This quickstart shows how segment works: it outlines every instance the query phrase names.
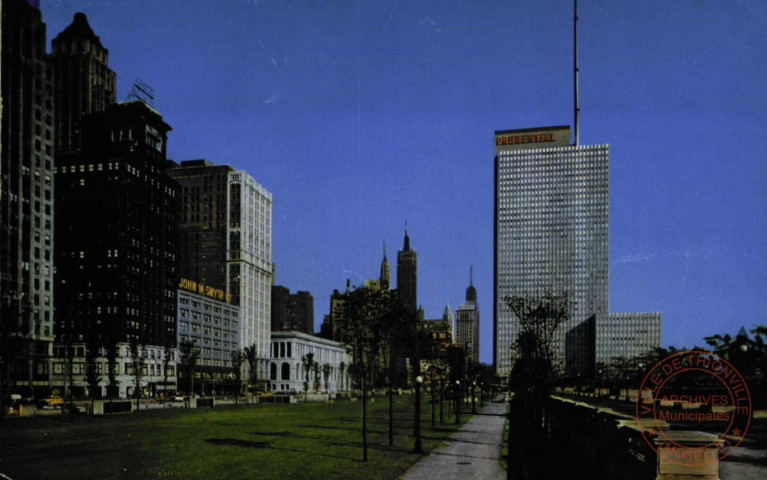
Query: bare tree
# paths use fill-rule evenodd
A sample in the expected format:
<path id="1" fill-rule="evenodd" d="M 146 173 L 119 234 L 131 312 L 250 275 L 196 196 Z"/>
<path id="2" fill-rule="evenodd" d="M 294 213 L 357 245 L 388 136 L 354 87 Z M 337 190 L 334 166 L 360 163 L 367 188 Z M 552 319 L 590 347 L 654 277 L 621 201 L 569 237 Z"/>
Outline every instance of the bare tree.
<path id="1" fill-rule="evenodd" d="M 232 367 L 235 378 L 236 391 L 235 394 L 235 407 L 239 406 L 238 405 L 239 397 L 241 390 L 242 364 L 243 364 L 244 354 L 238 351 L 231 351 L 231 357 Z"/>
<path id="2" fill-rule="evenodd" d="M 98 372 L 97 367 L 97 360 L 100 347 L 100 343 L 97 335 L 93 333 L 89 333 L 87 337 L 85 356 L 85 380 L 88 390 L 88 394 L 91 401 L 91 412 L 93 412 L 95 400 L 100 394 L 100 388 L 99 384 L 101 380 L 101 376 Z"/>
<path id="3" fill-rule="evenodd" d="M 112 398 L 118 394 L 119 388 L 119 381 L 117 380 L 118 372 L 118 364 L 117 359 L 119 355 L 119 348 L 116 341 L 113 337 L 109 336 L 105 346 L 107 361 L 107 375 L 108 379 L 107 390 L 107 397 L 111 403 Z"/>
<path id="4" fill-rule="evenodd" d="M 134 391 L 134 396 L 136 399 L 136 409 L 139 410 L 140 406 L 140 401 L 142 394 L 142 387 L 141 382 L 143 378 L 146 362 L 144 356 L 144 347 L 139 343 L 137 339 L 133 338 L 130 342 L 129 346 L 133 379 L 135 388 Z"/>
<path id="5" fill-rule="evenodd" d="M 338 316 L 345 335 L 344 341 L 351 345 L 353 354 L 352 371 L 362 391 L 362 427 L 363 461 L 367 461 L 368 457 L 367 438 L 367 402 L 368 390 L 377 369 L 385 329 L 386 309 L 382 291 L 364 288 L 357 288 L 344 294 L 343 302 L 338 302 Z"/>
<path id="6" fill-rule="evenodd" d="M 310 384 L 311 373 L 313 369 L 314 365 L 314 353 L 306 353 L 302 358 L 302 363 L 304 374 L 304 383 L 305 403 L 308 398 L 308 392 Z"/>
<path id="7" fill-rule="evenodd" d="M 323 365 L 322 369 L 325 388 L 326 393 L 330 393 L 329 385 L 329 381 L 331 370 L 331 366 L 327 363 Z"/>
<path id="8" fill-rule="evenodd" d="M 567 320 L 569 313 L 568 295 L 555 296 L 548 293 L 540 297 L 505 297 L 504 301 L 517 318 L 521 328 L 516 342 L 512 345 L 514 362 L 510 376 L 510 385 L 515 393 L 509 407 L 509 421 L 510 429 L 508 437 L 509 473 L 513 463 L 512 456 L 514 451 L 518 455 L 525 448 L 525 455 L 539 455 L 546 449 L 549 427 L 549 401 L 555 379 L 554 339 L 558 327 Z M 525 438 L 526 442 L 524 446 L 515 440 L 515 436 Z"/>
<path id="9" fill-rule="evenodd" d="M 194 379 L 197 362 L 199 358 L 199 350 L 195 341 L 183 340 L 179 344 L 179 360 L 184 369 L 185 375 L 189 384 L 189 394 L 194 395 Z"/>
<path id="10" fill-rule="evenodd" d="M 164 405 L 166 395 L 167 395 L 168 378 L 168 374 L 169 366 L 172 356 L 172 349 L 170 346 L 170 342 L 167 342 L 164 349 L 162 365 L 163 371 L 163 387 L 162 404 Z"/>

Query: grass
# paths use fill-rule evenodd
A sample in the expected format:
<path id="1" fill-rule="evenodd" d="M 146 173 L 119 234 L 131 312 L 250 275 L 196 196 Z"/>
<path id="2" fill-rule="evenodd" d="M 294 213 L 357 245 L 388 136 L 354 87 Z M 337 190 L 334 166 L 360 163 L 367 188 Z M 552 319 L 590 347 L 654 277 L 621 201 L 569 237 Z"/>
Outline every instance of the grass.
<path id="1" fill-rule="evenodd" d="M 314 403 L 291 405 L 266 404 L 257 406 L 221 407 L 211 410 L 191 410 L 177 409 L 155 410 L 106 418 L 78 416 L 72 424 L 63 417 L 40 417 L 20 420 L 6 418 L 0 428 L 0 472 L 14 479 L 54 479 L 58 480 L 92 478 L 113 479 L 133 478 L 202 479 L 338 478 L 395 479 L 422 457 L 413 453 L 413 397 L 395 397 L 395 434 L 393 447 L 388 447 L 387 400 L 379 398 L 369 404 L 368 436 L 369 462 L 362 462 L 361 433 L 361 402 Z M 452 423 L 430 427 L 430 406 L 424 401 L 422 408 L 422 434 L 424 450 L 428 453 L 457 429 Z M 467 421 L 471 416 L 463 415 L 462 420 Z"/>

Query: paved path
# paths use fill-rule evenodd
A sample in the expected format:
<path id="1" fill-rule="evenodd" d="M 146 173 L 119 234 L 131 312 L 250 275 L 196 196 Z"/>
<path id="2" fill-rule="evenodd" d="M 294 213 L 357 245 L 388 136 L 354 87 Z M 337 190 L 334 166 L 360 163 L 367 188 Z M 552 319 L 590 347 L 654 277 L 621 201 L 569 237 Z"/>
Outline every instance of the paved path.
<path id="1" fill-rule="evenodd" d="M 507 474 L 500 466 L 499 461 L 504 423 L 505 403 L 488 403 L 484 409 L 465 424 L 446 441 L 447 446 L 436 449 L 428 456 L 409 469 L 401 479 L 408 480 L 437 479 L 441 480 L 462 479 L 484 480 L 505 479 Z"/>

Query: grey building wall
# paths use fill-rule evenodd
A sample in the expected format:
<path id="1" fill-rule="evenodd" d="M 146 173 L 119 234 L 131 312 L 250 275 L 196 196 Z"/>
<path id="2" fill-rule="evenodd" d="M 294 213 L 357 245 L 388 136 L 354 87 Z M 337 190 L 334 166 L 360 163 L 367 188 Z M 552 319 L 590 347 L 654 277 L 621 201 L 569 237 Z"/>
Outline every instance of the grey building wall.
<path id="1" fill-rule="evenodd" d="M 243 347 L 240 343 L 239 329 L 239 310 L 238 306 L 180 289 L 177 291 L 178 305 L 178 328 L 178 341 L 194 341 L 199 348 L 200 354 L 198 364 L 202 367 L 210 367 L 231 368 L 231 352 L 236 351 L 241 351 Z"/>

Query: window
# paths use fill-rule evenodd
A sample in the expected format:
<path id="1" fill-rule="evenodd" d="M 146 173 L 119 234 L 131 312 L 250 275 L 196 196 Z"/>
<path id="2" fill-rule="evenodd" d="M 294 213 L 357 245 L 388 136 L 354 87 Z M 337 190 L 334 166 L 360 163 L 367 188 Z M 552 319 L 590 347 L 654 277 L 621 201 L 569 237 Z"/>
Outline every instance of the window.
<path id="1" fill-rule="evenodd" d="M 284 380 L 290 380 L 290 367 L 288 363 L 283 363 L 281 369 L 281 379 Z"/>

